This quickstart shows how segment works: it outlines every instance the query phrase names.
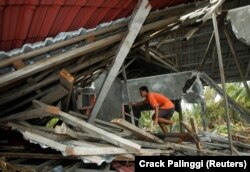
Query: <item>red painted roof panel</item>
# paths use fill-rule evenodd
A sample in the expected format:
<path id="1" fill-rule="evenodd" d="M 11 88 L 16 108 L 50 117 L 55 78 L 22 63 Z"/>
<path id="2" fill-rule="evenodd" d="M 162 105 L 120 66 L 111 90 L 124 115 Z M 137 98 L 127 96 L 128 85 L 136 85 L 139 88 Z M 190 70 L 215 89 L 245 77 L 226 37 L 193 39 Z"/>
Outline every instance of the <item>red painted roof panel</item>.
<path id="1" fill-rule="evenodd" d="M 24 43 L 31 43 L 44 40 L 47 37 L 54 36 L 61 32 L 76 30 L 82 27 L 87 29 L 95 27 L 101 23 L 110 21 L 129 16 L 132 12 L 137 3 L 137 0 L 0 0 L 0 51 L 7 51 L 12 49 L 21 47 Z M 153 10 L 157 9 L 161 9 L 168 6 L 173 6 L 193 0 L 150 0 L 151 5 L 153 6 Z"/>

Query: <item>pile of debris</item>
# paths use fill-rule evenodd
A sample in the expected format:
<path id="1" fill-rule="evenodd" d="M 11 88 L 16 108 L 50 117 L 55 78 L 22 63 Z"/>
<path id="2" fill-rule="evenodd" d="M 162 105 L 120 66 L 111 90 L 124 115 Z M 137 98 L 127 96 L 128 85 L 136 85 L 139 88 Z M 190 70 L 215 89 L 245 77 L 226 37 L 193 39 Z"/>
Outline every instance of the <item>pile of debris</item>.
<path id="1" fill-rule="evenodd" d="M 204 134 L 198 133 L 194 120 L 191 120 L 191 129 L 186 122 L 181 122 L 181 125 L 185 128 L 187 132 L 181 133 L 170 133 L 163 136 L 164 140 L 157 136 L 147 132 L 122 119 L 114 119 L 110 122 L 106 122 L 98 119 L 95 120 L 95 125 L 86 122 L 87 116 L 71 111 L 68 113 L 62 112 L 59 108 L 45 104 L 39 101 L 35 100 L 33 102 L 34 108 L 23 112 L 5 117 L 0 119 L 2 126 L 17 130 L 23 134 L 24 138 L 33 143 L 39 144 L 43 148 L 49 147 L 61 152 L 66 160 L 68 158 L 82 159 L 84 163 L 94 163 L 100 165 L 104 162 L 108 163 L 112 162 L 127 161 L 133 161 L 136 156 L 144 156 L 161 155 L 168 156 L 172 155 L 176 156 L 181 155 L 216 155 L 223 156 L 230 155 L 228 141 L 225 137 L 220 136 L 213 133 L 208 133 Z M 41 119 L 46 117 L 56 117 L 62 121 L 61 125 L 57 125 L 53 128 L 49 128 L 31 124 L 32 119 Z M 250 145 L 239 141 L 234 141 L 235 151 L 236 155 L 250 155 Z M 2 152 L 1 156 L 8 158 L 18 158 L 21 153 L 14 153 Z M 36 153 L 29 157 L 32 158 L 41 158 L 41 156 L 36 157 Z M 24 156 L 30 152 L 22 152 Z M 46 158 L 50 159 L 48 154 Z M 46 164 L 49 166 L 48 161 Z"/>

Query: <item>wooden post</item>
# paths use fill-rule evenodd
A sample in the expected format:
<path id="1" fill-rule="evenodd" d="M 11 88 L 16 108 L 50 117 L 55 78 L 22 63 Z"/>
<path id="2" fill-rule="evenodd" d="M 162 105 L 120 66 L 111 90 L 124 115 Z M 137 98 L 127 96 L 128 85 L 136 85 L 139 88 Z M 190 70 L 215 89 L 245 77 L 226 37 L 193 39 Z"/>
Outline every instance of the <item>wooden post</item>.
<path id="1" fill-rule="evenodd" d="M 128 101 L 131 102 L 130 94 L 127 82 L 127 77 L 124 64 L 122 66 L 122 70 L 124 82 L 125 85 L 128 98 Z M 135 121 L 133 111 L 132 105 L 130 104 L 129 103 L 129 108 L 131 117 L 131 121 L 133 125 L 135 125 Z"/>
<path id="2" fill-rule="evenodd" d="M 71 96 L 73 89 L 74 80 L 75 80 L 73 76 L 67 71 L 64 68 L 60 73 L 60 82 L 63 87 L 69 91 L 67 92 L 69 92 L 67 96 L 62 99 L 61 104 L 61 109 L 66 112 L 68 111 L 69 106 L 71 98 Z"/>
<path id="3" fill-rule="evenodd" d="M 195 134 L 195 136 L 196 134 L 198 138 L 198 132 L 196 124 L 193 118 L 191 118 L 190 121 L 192 128 L 192 129 Z M 198 149 L 197 153 L 200 154 L 201 152 L 200 153 L 201 149 L 201 144 L 199 140 L 197 143 L 196 141 L 196 148 Z"/>
<path id="4" fill-rule="evenodd" d="M 88 122 L 93 123 L 110 89 L 120 69 L 136 38 L 143 24 L 151 9 L 151 5 L 150 5 L 148 0 L 142 0 L 135 11 L 134 12 L 131 22 L 129 26 L 129 31 L 128 33 L 122 42 L 119 49 L 117 54 L 113 65 L 111 68 L 101 89 L 94 107 Z"/>
<path id="5" fill-rule="evenodd" d="M 214 30 L 215 34 L 215 38 L 216 42 L 217 50 L 219 65 L 221 81 L 223 92 L 224 99 L 225 113 L 227 121 L 228 136 L 229 140 L 229 146 L 231 153 L 232 155 L 233 153 L 232 137 L 231 132 L 230 119 L 228 111 L 228 101 L 226 93 L 226 87 L 225 83 L 224 70 L 222 56 L 220 43 L 219 34 L 217 23 L 217 17 L 215 12 L 213 12 L 212 17 Z"/>

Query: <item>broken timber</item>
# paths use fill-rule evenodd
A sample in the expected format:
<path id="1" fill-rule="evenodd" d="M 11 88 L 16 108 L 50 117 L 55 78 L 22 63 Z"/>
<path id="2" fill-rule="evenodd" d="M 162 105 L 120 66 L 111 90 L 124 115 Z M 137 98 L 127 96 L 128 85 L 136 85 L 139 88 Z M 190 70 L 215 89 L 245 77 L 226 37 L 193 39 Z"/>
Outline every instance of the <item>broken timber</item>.
<path id="1" fill-rule="evenodd" d="M 162 142 L 164 141 L 159 138 L 149 133 L 144 130 L 137 127 L 126 121 L 122 119 L 113 119 L 111 122 L 118 125 L 123 127 L 129 130 L 134 134 L 135 134 L 140 137 L 148 140 L 151 141 L 159 143 L 164 143 Z"/>
<path id="2" fill-rule="evenodd" d="M 141 146 L 125 139 L 118 136 L 114 134 L 108 132 L 95 126 L 90 124 L 79 118 L 73 116 L 67 113 L 60 111 L 59 108 L 55 107 L 54 108 L 55 110 L 50 112 L 58 115 L 62 118 L 67 120 L 63 121 L 72 125 L 72 123 L 76 125 L 85 131 L 89 133 L 93 133 L 101 137 L 103 140 L 113 144 L 124 148 L 135 153 L 139 153 Z M 33 103 L 34 103 L 41 106 L 48 106 L 44 104 L 43 103 L 36 100 L 34 100 Z"/>
<path id="3" fill-rule="evenodd" d="M 104 83 L 103 84 L 92 112 L 90 117 L 89 120 L 90 123 L 94 123 L 94 119 L 95 119 L 104 101 L 106 96 L 111 88 L 112 84 L 116 77 L 120 69 L 136 38 L 136 37 L 140 30 L 143 24 L 151 9 L 151 6 L 148 0 L 142 0 L 139 5 L 138 10 L 137 8 L 134 12 L 129 28 L 129 32 L 128 33 L 122 42 L 116 56 L 115 61 L 108 74 Z"/>

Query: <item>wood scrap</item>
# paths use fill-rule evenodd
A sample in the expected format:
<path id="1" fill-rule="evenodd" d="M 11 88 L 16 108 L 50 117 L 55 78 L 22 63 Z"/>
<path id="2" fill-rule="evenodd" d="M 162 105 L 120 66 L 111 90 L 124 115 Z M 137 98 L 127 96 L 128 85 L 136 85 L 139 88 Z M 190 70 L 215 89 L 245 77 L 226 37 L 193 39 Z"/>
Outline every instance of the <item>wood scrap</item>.
<path id="1" fill-rule="evenodd" d="M 121 119 L 113 119 L 111 122 L 118 125 L 123 127 L 129 130 L 136 135 L 145 139 L 148 140 L 159 143 L 164 143 L 162 142 L 164 141 L 159 138 L 149 133 L 144 130 L 139 128 L 128 122 L 120 118 Z"/>

